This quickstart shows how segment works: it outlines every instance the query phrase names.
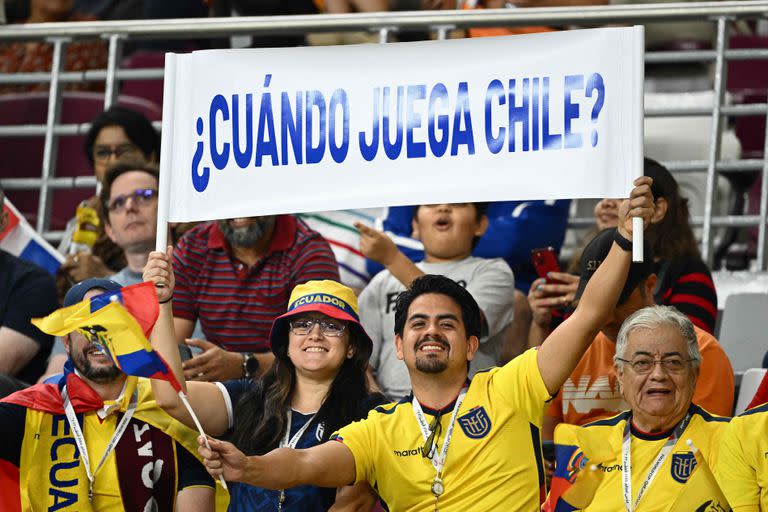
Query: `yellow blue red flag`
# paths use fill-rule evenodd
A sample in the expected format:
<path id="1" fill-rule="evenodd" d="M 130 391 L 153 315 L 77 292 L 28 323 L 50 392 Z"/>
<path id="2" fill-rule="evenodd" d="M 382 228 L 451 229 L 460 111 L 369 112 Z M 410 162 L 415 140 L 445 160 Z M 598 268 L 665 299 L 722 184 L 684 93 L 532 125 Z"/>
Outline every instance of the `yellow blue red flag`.
<path id="1" fill-rule="evenodd" d="M 31 320 L 40 330 L 49 334 L 62 336 L 77 330 L 93 343 L 101 345 L 108 353 L 118 367 L 128 375 L 166 380 L 172 385 L 177 392 L 182 389 L 177 380 L 160 354 L 154 351 L 137 321 L 122 305 L 119 300 L 115 300 L 87 315 L 76 305 L 56 311 L 47 317 Z M 61 312 L 70 310 L 73 316 L 65 318 Z M 86 300 L 82 304 L 90 302 Z"/>
<path id="2" fill-rule="evenodd" d="M 542 509 L 545 512 L 569 512 L 585 508 L 591 503 L 604 475 L 603 470 L 592 470 L 591 467 L 610 460 L 613 456 L 610 448 L 604 439 L 600 439 L 588 430 L 576 425 L 561 424 L 556 427 L 554 439 L 555 443 L 555 467 L 549 495 Z"/>
<path id="3" fill-rule="evenodd" d="M 134 318 L 138 323 L 145 337 L 149 337 L 159 314 L 159 306 L 153 282 L 145 282 L 121 288 L 117 290 L 100 294 L 68 307 L 62 308 L 41 319 L 33 319 L 32 323 L 36 325 L 42 331 L 55 336 L 63 336 L 75 330 L 82 321 L 101 308 L 113 302 L 119 302 Z"/>

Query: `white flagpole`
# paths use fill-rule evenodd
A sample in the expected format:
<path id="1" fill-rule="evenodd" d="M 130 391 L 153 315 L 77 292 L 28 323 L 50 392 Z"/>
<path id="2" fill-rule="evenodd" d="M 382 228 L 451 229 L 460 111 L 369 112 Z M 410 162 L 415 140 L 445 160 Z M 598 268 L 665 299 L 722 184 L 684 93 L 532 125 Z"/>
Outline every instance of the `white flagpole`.
<path id="1" fill-rule="evenodd" d="M 165 53 L 165 62 L 163 100 L 162 131 L 160 159 L 159 196 L 157 218 L 156 251 L 165 252 L 168 241 L 168 216 L 171 191 L 171 182 L 173 147 L 173 135 L 175 108 L 176 55 L 172 53 Z M 203 436 L 206 447 L 210 449 L 207 437 L 197 416 L 188 401 L 184 391 L 179 391 L 178 395 L 192 418 L 199 432 Z M 222 474 L 218 477 L 224 489 L 228 489 Z M 159 284 L 155 286 L 163 286 Z"/>
<path id="2" fill-rule="evenodd" d="M 644 141 L 644 95 L 643 91 L 644 81 L 644 26 L 635 27 L 636 31 L 635 36 L 640 39 L 640 55 L 636 58 L 635 65 L 635 79 L 640 92 L 637 107 L 637 116 L 640 121 L 638 129 L 636 145 L 640 150 L 636 158 L 636 163 L 637 167 L 634 174 L 636 179 L 644 174 L 644 159 L 643 155 Z M 633 253 L 632 262 L 643 262 L 643 248 L 644 242 L 643 223 L 642 218 L 636 217 L 633 220 L 632 252 Z"/>
<path id="3" fill-rule="evenodd" d="M 171 177 L 173 157 L 174 124 L 175 104 L 176 55 L 172 53 L 165 53 L 165 59 L 163 102 L 160 161 L 159 196 L 157 217 L 156 250 L 164 252 L 167 246 L 168 224 L 168 216 L 171 191 Z"/>
<path id="4" fill-rule="evenodd" d="M 183 391 L 179 391 L 178 394 L 184 405 L 190 414 L 200 434 L 203 436 L 204 442 L 207 448 L 210 449 L 210 446 L 206 435 L 201 424 L 198 419 L 190 404 L 189 403 L 185 394 Z M 219 475 L 219 479 L 221 484 L 225 490 L 228 490 L 226 483 L 224 479 L 223 475 Z"/>

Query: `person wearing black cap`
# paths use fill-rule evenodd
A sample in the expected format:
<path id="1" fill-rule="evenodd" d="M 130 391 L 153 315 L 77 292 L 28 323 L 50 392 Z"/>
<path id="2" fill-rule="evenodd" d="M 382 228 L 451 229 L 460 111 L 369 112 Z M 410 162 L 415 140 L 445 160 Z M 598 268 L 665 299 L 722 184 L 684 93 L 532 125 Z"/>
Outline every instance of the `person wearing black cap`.
<path id="1" fill-rule="evenodd" d="M 591 345 L 548 409 L 545 421 L 544 439 L 551 439 L 556 425 L 561 422 L 581 425 L 616 414 L 626 408 L 619 387 L 613 361 L 617 336 L 622 325 L 627 318 L 638 310 L 655 304 L 653 293 L 657 280 L 654 270 L 654 260 L 650 244 L 647 239 L 644 248 L 644 262 L 632 263 L 617 305 L 609 319 L 603 326 Z M 695 327 L 702 362 L 693 401 L 714 414 L 731 415 L 734 395 L 734 382 L 733 371 L 727 356 L 716 339 L 704 330 Z M 617 228 L 609 228 L 599 233 L 585 248 L 581 260 L 581 275 L 576 295 L 577 300 L 607 255 Z"/>
<path id="2" fill-rule="evenodd" d="M 36 385 L 8 396 L 0 404 L 0 430 L 4 435 L 0 448 L 0 487 L 3 491 L 0 501 L 0 510 L 21 510 L 21 501 L 32 510 L 123 510 L 131 512 L 179 510 L 201 512 L 214 510 L 214 483 L 195 456 L 196 434 L 168 416 L 154 402 L 149 380 L 123 374 L 92 335 L 99 326 L 75 330 L 64 337 L 64 345 L 69 357 L 62 374 L 54 382 Z M 65 295 L 64 306 L 71 306 L 105 292 L 117 292 L 122 286 L 108 279 L 92 278 L 75 285 Z"/>
<path id="3" fill-rule="evenodd" d="M 165 285 L 157 288 L 162 310 L 151 343 L 168 363 L 186 390 L 189 401 L 206 433 L 216 436 L 231 434 L 230 438 L 239 450 L 249 455 L 260 455 L 278 447 L 309 448 L 326 441 L 335 430 L 349 423 L 363 418 L 369 410 L 385 401 L 380 394 L 370 394 L 365 370 L 372 350 L 372 341 L 360 323 L 356 296 L 350 288 L 331 280 L 312 280 L 294 287 L 288 302 L 288 311 L 274 320 L 268 340 L 276 361 L 259 380 L 246 378 L 224 382 L 186 382 L 176 344 L 170 300 L 175 282 L 169 254 L 152 252 L 144 272 L 145 280 Z M 329 510 L 370 510 L 377 497 L 366 484 L 343 487 L 337 496 L 336 486 L 302 486 L 271 490 L 247 484 L 236 483 L 230 487 L 230 510 L 245 511 L 292 510 L 306 512 Z M 169 414 L 188 426 L 194 426 L 194 421 L 176 393 L 167 382 L 154 379 L 152 383 L 158 402 Z M 359 502 L 362 508 L 353 508 Z"/>
<path id="4" fill-rule="evenodd" d="M 545 489 L 541 452 L 540 430 L 546 405 L 571 372 L 614 307 L 631 262 L 632 217 L 642 217 L 646 226 L 653 210 L 649 177 L 637 178 L 629 200 L 622 203 L 620 231 L 613 240 L 611 251 L 589 284 L 576 311 L 552 333 L 538 349 L 532 349 L 502 366 L 468 376 L 468 362 L 474 358 L 482 331 L 480 307 L 468 291 L 446 276 L 427 275 L 416 278 L 396 302 L 395 341 L 398 358 L 403 358 L 411 379 L 412 395 L 405 400 L 375 408 L 367 418 L 338 429 L 331 441 L 305 450 L 278 449 L 261 456 L 245 456 L 228 442 L 209 440 L 210 448 L 201 443 L 199 450 L 210 474 L 269 488 L 302 485 L 335 486 L 364 482 L 377 486 L 377 491 L 390 510 L 440 510 L 445 512 L 497 510 L 538 511 Z"/>

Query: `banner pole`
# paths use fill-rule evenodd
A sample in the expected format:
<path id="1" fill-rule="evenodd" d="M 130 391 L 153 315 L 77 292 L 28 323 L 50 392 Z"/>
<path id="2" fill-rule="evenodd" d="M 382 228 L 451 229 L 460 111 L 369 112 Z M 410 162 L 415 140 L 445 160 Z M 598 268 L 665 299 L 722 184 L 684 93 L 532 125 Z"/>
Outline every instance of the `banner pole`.
<path id="1" fill-rule="evenodd" d="M 206 447 L 210 450 L 210 446 L 206 435 L 196 415 L 188 401 L 186 396 L 183 391 L 179 391 L 178 395 L 182 401 L 185 407 L 190 414 L 199 432 L 203 438 Z M 219 480 L 224 489 L 228 490 L 226 483 L 224 479 L 223 475 L 219 475 Z"/>
<path id="2" fill-rule="evenodd" d="M 156 251 L 165 252 L 168 241 L 168 217 L 171 189 L 170 191 L 171 180 L 174 133 L 175 96 L 176 62 L 176 54 L 166 53 L 165 58 L 162 123 L 160 161 L 159 194 L 157 218 Z"/>
<path id="3" fill-rule="evenodd" d="M 644 55 L 645 51 L 644 34 L 645 26 L 635 26 L 635 32 L 634 36 L 639 40 L 639 44 L 635 45 L 639 48 L 639 54 L 636 58 L 635 65 L 635 78 L 639 92 L 638 96 L 636 116 L 639 121 L 637 136 L 636 147 L 640 149 L 635 160 L 636 170 L 635 168 L 634 178 L 638 178 L 644 174 L 644 156 L 643 152 L 644 144 L 644 78 L 645 64 Z M 644 244 L 643 221 L 640 217 L 633 217 L 632 258 L 632 262 L 643 262 L 643 248 Z"/>

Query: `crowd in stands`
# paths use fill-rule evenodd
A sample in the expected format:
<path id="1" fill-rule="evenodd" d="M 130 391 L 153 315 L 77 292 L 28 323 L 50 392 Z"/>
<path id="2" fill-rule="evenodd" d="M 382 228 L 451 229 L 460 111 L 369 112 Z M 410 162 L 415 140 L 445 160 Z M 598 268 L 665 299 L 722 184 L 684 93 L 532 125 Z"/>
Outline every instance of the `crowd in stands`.
<path id="1" fill-rule="evenodd" d="M 702 260 L 690 221 L 689 203 L 669 169 L 648 157 L 629 199 L 605 198 L 594 207 L 595 223 L 563 271 L 537 272 L 530 252 L 548 246 L 558 255 L 566 233 L 570 201 L 522 201 L 430 204 L 387 208 L 375 222 L 355 222 L 357 244 L 370 279 L 363 288 L 347 281 L 327 237 L 296 214 L 240 218 L 169 226 L 168 251 L 155 251 L 158 221 L 160 136 L 144 114 L 115 105 L 92 120 L 83 146 L 100 192 L 75 208 L 59 249 L 65 259 L 55 276 L 0 248 L 0 425 L 6 438 L 0 446 L 0 510 L 278 510 L 563 510 L 563 490 L 574 484 L 575 473 L 600 473 L 587 502 L 566 510 L 689 510 L 678 500 L 697 465 L 710 467 L 732 510 L 768 510 L 768 379 L 744 414 L 732 419 L 736 382 L 729 358 L 716 337 L 718 297 L 710 270 Z M 0 20 L 30 23 L 88 20 L 370 12 L 409 7 L 429 9 L 505 7 L 502 1 L 386 0 L 218 0 L 183 2 L 160 0 L 6 0 Z M 54 338 L 29 321 L 98 297 L 104 305 L 141 282 L 154 284 L 158 314 L 150 344 L 168 365 L 184 393 L 168 381 L 126 375 L 103 348 L 98 329 L 64 329 Z M 52 46 L 47 43 L 0 44 L 0 73 L 50 70 Z M 107 49 L 102 41 L 79 41 L 68 45 L 65 70 L 105 69 Z M 348 37 L 251 37 L 252 47 L 353 42 Z M 643 262 L 631 262 L 632 217 L 644 218 Z M 603 0 L 533 0 L 515 2 L 519 7 L 603 4 Z M 550 30 L 546 27 L 470 30 L 469 37 Z M 200 48 L 216 42 L 155 42 L 144 48 Z M 2 86 L 0 94 L 46 89 L 42 85 Z M 568 437 L 581 451 L 548 453 L 542 446 L 565 446 Z M 0 187 L 0 239 L 9 222 Z M 97 81 L 67 85 L 74 89 L 101 87 Z M 228 481 L 228 493 L 216 480 Z"/>

